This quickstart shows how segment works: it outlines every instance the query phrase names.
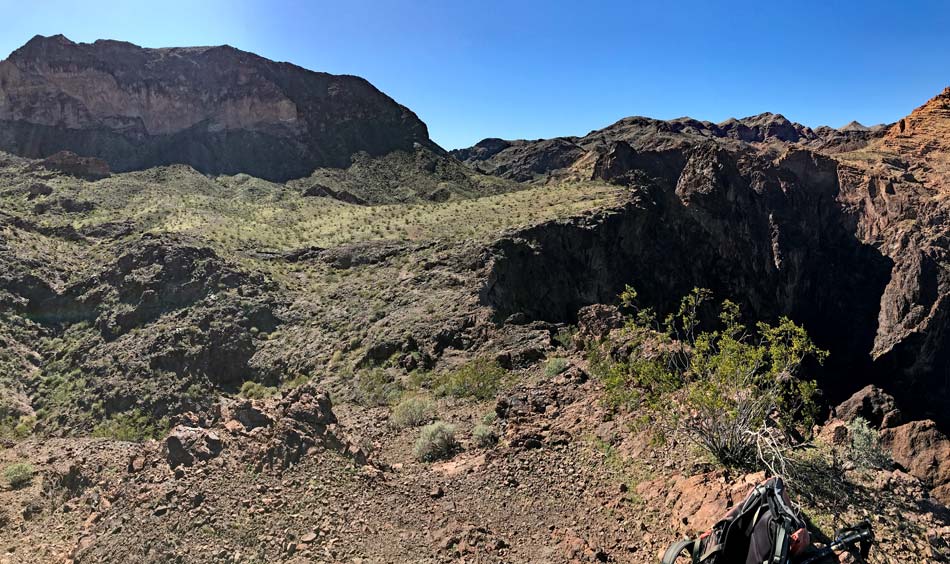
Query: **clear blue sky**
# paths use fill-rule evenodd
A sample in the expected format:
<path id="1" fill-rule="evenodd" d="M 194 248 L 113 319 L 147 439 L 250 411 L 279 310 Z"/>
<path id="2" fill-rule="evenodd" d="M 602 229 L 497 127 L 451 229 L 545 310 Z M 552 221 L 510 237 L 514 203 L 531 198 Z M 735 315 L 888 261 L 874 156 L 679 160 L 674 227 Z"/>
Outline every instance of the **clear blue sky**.
<path id="1" fill-rule="evenodd" d="M 227 44 L 277 60 L 290 61 L 313 70 L 360 75 L 420 115 L 434 140 L 447 148 L 465 147 L 485 137 L 535 138 L 586 133 L 630 114 L 668 119 L 685 115 L 715 121 L 773 110 L 808 125 L 843 125 L 854 118 L 866 124 L 894 121 L 950 84 L 950 2 L 901 0 L 748 2 L 659 0 L 654 2 L 616 1 L 420 0 L 246 1 L 105 1 L 0 0 L 0 58 L 36 35 L 64 34 L 75 41 L 115 38 L 150 47 Z"/>

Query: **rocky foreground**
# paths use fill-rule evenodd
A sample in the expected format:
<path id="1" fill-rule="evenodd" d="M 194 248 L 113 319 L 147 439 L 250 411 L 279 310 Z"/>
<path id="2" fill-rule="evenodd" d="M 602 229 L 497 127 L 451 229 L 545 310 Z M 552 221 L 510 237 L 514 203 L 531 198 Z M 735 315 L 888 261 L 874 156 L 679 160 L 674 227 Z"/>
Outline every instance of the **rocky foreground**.
<path id="1" fill-rule="evenodd" d="M 665 316 L 695 286 L 736 301 L 750 322 L 792 317 L 830 354 L 825 365 L 805 367 L 821 389 L 818 423 L 795 449 L 794 498 L 822 541 L 839 527 L 870 518 L 879 537 L 871 562 L 950 562 L 950 478 L 947 219 L 950 88 L 893 126 L 810 129 L 773 113 L 720 123 L 629 118 L 584 137 L 533 141 L 488 140 L 450 155 L 431 143 L 419 118 L 360 79 L 319 74 L 224 47 L 149 50 L 116 41 L 76 44 L 63 37 L 37 38 L 0 63 L 0 162 L 0 484 L 0 562 L 651 562 L 675 538 L 703 530 L 765 474 L 723 468 L 679 431 L 658 439 L 643 404 L 614 402 L 595 352 L 650 354 L 629 343 L 618 295 L 634 283 L 644 304 Z M 417 442 L 436 421 L 453 437 L 420 452 Z M 672 393 L 662 400 L 674 408 L 685 398 Z"/>

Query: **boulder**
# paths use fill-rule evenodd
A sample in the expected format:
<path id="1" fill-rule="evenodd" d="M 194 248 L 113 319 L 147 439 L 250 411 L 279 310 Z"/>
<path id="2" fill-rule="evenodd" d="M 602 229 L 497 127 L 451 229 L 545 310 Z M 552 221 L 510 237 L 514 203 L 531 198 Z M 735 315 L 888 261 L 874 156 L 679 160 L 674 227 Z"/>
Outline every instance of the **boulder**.
<path id="1" fill-rule="evenodd" d="M 165 457 L 170 467 L 175 468 L 182 466 L 193 466 L 196 462 L 209 460 L 220 454 L 223 444 L 218 434 L 211 430 L 202 428 L 179 425 L 174 428 L 166 438 L 163 445 Z"/>
<path id="2" fill-rule="evenodd" d="M 851 397 L 840 404 L 834 410 L 834 416 L 840 420 L 848 422 L 860 417 L 866 419 L 871 426 L 878 428 L 893 427 L 901 423 L 901 414 L 896 405 L 894 398 L 876 386 L 868 385 L 852 395 Z"/>
<path id="3" fill-rule="evenodd" d="M 845 446 L 850 444 L 850 432 L 846 423 L 838 419 L 832 419 L 822 427 L 818 434 L 818 438 L 825 444 L 836 446 Z"/>
<path id="4" fill-rule="evenodd" d="M 231 429 L 233 424 L 235 423 L 247 430 L 251 430 L 260 427 L 268 426 L 273 424 L 272 418 L 266 414 L 263 410 L 257 403 L 250 400 L 242 400 L 231 403 L 226 403 L 222 408 L 222 418 L 224 419 L 226 428 Z"/>
<path id="5" fill-rule="evenodd" d="M 617 307 L 603 304 L 593 304 L 580 309 L 577 314 L 578 322 L 577 321 L 578 330 L 575 336 L 575 344 L 581 346 L 587 341 L 605 338 L 613 330 L 619 328 L 623 325 L 623 316 Z"/>
<path id="6" fill-rule="evenodd" d="M 934 489 L 933 494 L 944 496 L 939 500 L 946 504 L 950 504 L 950 479 L 950 439 L 940 431 L 932 420 L 921 420 L 882 430 L 880 438 L 880 445 L 890 453 L 894 461 L 909 473 Z"/>

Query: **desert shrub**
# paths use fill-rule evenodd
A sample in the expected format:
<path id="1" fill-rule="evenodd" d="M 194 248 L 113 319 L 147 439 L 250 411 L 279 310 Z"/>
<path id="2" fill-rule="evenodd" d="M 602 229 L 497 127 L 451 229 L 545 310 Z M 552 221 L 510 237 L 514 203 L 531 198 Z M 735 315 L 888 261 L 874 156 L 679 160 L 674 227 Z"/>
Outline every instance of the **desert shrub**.
<path id="1" fill-rule="evenodd" d="M 563 358 L 555 357 L 548 360 L 545 366 L 545 375 L 549 377 L 556 376 L 566 370 L 569 365 L 568 361 Z"/>
<path id="2" fill-rule="evenodd" d="M 422 428 L 419 437 L 414 444 L 413 453 L 418 460 L 425 461 L 432 461 L 450 457 L 459 447 L 455 434 L 455 426 L 441 421 L 437 421 Z"/>
<path id="3" fill-rule="evenodd" d="M 423 396 L 411 396 L 403 399 L 394 407 L 390 419 L 390 423 L 394 428 L 416 427 L 432 419 L 435 413 L 435 404 L 430 398 Z"/>
<path id="4" fill-rule="evenodd" d="M 28 463 L 15 463 L 7 466 L 4 470 L 4 476 L 6 480 L 12 488 L 17 489 L 28 485 L 32 480 L 35 472 L 33 466 Z"/>
<path id="5" fill-rule="evenodd" d="M 18 419 L 16 424 L 13 429 L 14 436 L 18 438 L 24 438 L 32 434 L 37 424 L 37 417 L 34 415 L 21 415 Z"/>
<path id="6" fill-rule="evenodd" d="M 356 398 L 359 403 L 369 406 L 389 405 L 397 401 L 402 392 L 402 388 L 389 372 L 382 368 L 374 368 L 360 371 L 356 376 Z"/>
<path id="7" fill-rule="evenodd" d="M 637 293 L 629 286 L 620 298 L 629 312 L 624 332 L 634 352 L 624 359 L 614 359 L 594 345 L 589 352 L 591 372 L 604 381 L 608 400 L 615 405 L 644 409 L 662 423 L 675 425 L 724 465 L 746 467 L 758 465 L 763 438 L 770 448 L 781 444 L 794 428 L 809 433 L 817 414 L 815 382 L 799 377 L 801 364 L 808 356 L 822 362 L 828 353 L 817 348 L 802 327 L 783 317 L 774 326 L 761 322 L 750 328 L 742 323 L 738 306 L 726 299 L 718 307 L 718 328 L 709 331 L 700 329 L 701 312 L 710 306 L 712 296 L 708 290 L 696 289 L 682 299 L 679 310 L 659 324 L 652 310 L 637 307 Z M 671 409 L 669 398 L 678 393 L 680 409 Z"/>
<path id="8" fill-rule="evenodd" d="M 168 431 L 169 425 L 166 418 L 156 420 L 136 408 L 126 412 L 114 414 L 94 428 L 92 434 L 95 437 L 137 442 L 160 438 Z"/>
<path id="9" fill-rule="evenodd" d="M 17 417 L 9 416 L 0 419 L 0 436 L 5 437 L 10 437 L 19 439 L 27 437 L 33 433 L 37 423 L 37 417 L 33 415 L 21 415 Z"/>
<path id="10" fill-rule="evenodd" d="M 276 387 L 266 386 L 257 382 L 251 381 L 245 381 L 241 386 L 239 394 L 243 397 L 249 399 L 262 399 L 274 396 L 278 393 L 278 389 Z"/>
<path id="11" fill-rule="evenodd" d="M 302 386 L 310 381 L 310 377 L 302 374 L 297 376 L 290 379 L 286 380 L 281 383 L 280 388 L 285 390 L 289 389 L 293 389 Z"/>
<path id="12" fill-rule="evenodd" d="M 573 348 L 574 344 L 574 337 L 577 331 L 576 327 L 572 326 L 566 326 L 559 329 L 557 334 L 555 335 L 554 340 L 561 347 L 567 349 Z"/>
<path id="13" fill-rule="evenodd" d="M 437 378 L 436 392 L 441 395 L 448 395 L 460 398 L 473 398 L 481 400 L 492 399 L 508 378 L 508 372 L 494 360 L 479 356 L 456 370 L 442 375 Z"/>
<path id="14" fill-rule="evenodd" d="M 483 448 L 493 447 L 498 442 L 498 437 L 493 427 L 485 424 L 477 424 L 472 431 L 472 438 L 476 445 Z"/>
<path id="15" fill-rule="evenodd" d="M 867 420 L 858 416 L 847 424 L 850 440 L 846 454 L 848 459 L 859 469 L 884 468 L 890 464 L 890 458 L 881 448 L 879 442 L 879 432 L 870 426 Z"/>

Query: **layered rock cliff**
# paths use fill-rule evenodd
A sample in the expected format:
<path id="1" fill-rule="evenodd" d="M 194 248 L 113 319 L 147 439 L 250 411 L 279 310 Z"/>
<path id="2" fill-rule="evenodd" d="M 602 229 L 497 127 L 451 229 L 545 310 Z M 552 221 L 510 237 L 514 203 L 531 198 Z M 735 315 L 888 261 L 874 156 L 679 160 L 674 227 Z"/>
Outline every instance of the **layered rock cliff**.
<path id="1" fill-rule="evenodd" d="M 37 36 L 0 63 L 0 150 L 31 158 L 46 157 L 63 150 L 104 159 L 114 171 L 127 171 L 174 163 L 188 164 L 202 172 L 212 174 L 246 173 L 262 178 L 279 181 L 307 176 L 318 167 L 347 168 L 354 153 L 384 154 L 397 150 L 410 150 L 418 144 L 442 152 L 429 140 L 425 124 L 412 112 L 391 99 L 362 78 L 313 72 L 288 63 L 278 63 L 229 46 L 147 49 L 125 42 L 102 40 L 90 44 L 76 43 L 60 35 L 52 37 Z"/>

